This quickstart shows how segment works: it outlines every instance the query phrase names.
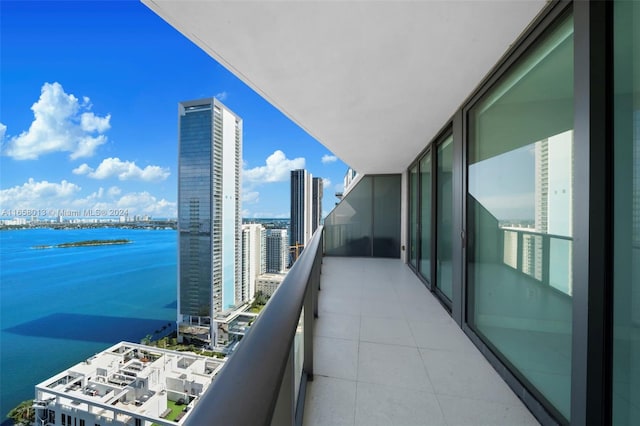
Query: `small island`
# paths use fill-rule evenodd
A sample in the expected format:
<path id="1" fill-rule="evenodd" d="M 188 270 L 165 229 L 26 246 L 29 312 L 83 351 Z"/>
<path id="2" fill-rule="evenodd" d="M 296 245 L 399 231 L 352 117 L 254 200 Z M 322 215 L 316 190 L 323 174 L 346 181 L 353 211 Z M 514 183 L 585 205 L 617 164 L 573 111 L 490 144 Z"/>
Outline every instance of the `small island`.
<path id="1" fill-rule="evenodd" d="M 112 245 L 127 244 L 132 243 L 132 241 L 127 239 L 114 239 L 112 240 L 88 240 L 84 241 L 72 242 L 63 243 L 55 245 L 39 245 L 32 247 L 35 249 L 62 248 L 78 247 L 93 246 Z"/>

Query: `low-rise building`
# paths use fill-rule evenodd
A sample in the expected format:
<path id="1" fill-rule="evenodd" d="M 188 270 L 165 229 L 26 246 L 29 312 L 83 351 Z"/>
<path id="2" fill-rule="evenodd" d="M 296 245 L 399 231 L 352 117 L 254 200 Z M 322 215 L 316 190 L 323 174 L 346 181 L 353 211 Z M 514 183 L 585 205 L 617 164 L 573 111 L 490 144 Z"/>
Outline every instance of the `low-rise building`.
<path id="1" fill-rule="evenodd" d="M 285 273 L 267 273 L 259 276 L 256 281 L 256 292 L 261 292 L 267 296 L 271 297 L 275 291 L 285 278 L 287 274 Z"/>
<path id="2" fill-rule="evenodd" d="M 125 342 L 121 342 L 35 386 L 35 425 L 112 426 L 149 426 L 153 424 L 160 426 L 171 426 L 182 423 L 224 364 L 224 360 L 212 358 L 188 352 L 181 352 Z"/>

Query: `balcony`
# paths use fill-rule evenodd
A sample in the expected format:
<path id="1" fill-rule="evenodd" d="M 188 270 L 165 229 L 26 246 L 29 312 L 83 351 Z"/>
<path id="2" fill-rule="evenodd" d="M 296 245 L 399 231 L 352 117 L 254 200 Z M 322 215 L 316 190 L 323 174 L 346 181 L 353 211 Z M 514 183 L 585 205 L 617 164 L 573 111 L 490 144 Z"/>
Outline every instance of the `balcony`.
<path id="1" fill-rule="evenodd" d="M 400 259 L 338 257 L 322 257 L 323 233 L 320 228 L 226 365 L 186 421 L 185 425 L 246 424 L 283 425 L 487 425 L 519 425 L 538 424 L 536 420 L 451 318 L 446 310 Z"/>
<path id="2" fill-rule="evenodd" d="M 397 259 L 324 257 L 316 323 L 314 330 L 314 380 L 307 384 L 303 424 L 308 426 L 331 425 L 507 425 L 539 424 L 523 404 L 455 323 L 439 302 L 425 287 L 407 266 Z"/>

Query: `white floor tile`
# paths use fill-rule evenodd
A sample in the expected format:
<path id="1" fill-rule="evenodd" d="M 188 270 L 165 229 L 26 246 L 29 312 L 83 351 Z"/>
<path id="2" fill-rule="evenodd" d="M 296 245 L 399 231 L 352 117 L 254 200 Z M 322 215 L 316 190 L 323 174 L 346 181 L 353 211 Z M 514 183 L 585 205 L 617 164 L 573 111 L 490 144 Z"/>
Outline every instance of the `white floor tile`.
<path id="1" fill-rule="evenodd" d="M 517 404 L 519 400 L 507 385 L 488 362 L 474 347 L 472 351 L 448 351 L 420 349 L 420 353 L 422 357 L 435 392 L 439 394 L 510 404 Z"/>
<path id="2" fill-rule="evenodd" d="M 407 321 L 403 319 L 362 316 L 360 327 L 360 340 L 364 342 L 369 342 L 407 346 L 417 346 L 408 326 Z"/>
<path id="3" fill-rule="evenodd" d="M 361 317 L 358 315 L 342 314 L 330 312 L 322 312 L 315 321 L 315 336 L 329 337 L 352 340 L 358 340 L 360 331 L 360 325 Z"/>
<path id="4" fill-rule="evenodd" d="M 351 380 L 355 380 L 357 376 L 358 350 L 358 341 L 323 337 L 317 336 L 314 340 L 314 375 L 318 375 Z"/>
<path id="5" fill-rule="evenodd" d="M 413 347 L 397 346 L 374 343 L 361 342 L 359 346 L 358 369 L 357 379 L 362 382 L 375 383 L 415 390 L 434 392 L 417 348 Z"/>
<path id="6" fill-rule="evenodd" d="M 304 413 L 303 426 L 350 426 L 354 424 L 356 388 L 356 383 L 352 381 L 316 376 L 313 381 L 307 383 L 307 390 Z"/>
<path id="7" fill-rule="evenodd" d="M 423 348 L 439 350 L 475 350 L 474 346 L 452 319 L 449 317 L 440 321 L 429 321 L 409 319 L 408 323 L 412 334 L 418 347 Z"/>
<path id="8" fill-rule="evenodd" d="M 365 426 L 386 426 L 390 425 L 399 426 L 445 425 L 443 414 L 435 394 L 383 385 L 358 382 L 357 387 L 355 424 Z"/>
<path id="9" fill-rule="evenodd" d="M 528 426 L 539 425 L 537 421 L 531 414 L 522 404 L 516 405 L 498 403 L 494 402 L 441 395 L 436 395 L 441 405 L 447 425 L 458 426 Z"/>

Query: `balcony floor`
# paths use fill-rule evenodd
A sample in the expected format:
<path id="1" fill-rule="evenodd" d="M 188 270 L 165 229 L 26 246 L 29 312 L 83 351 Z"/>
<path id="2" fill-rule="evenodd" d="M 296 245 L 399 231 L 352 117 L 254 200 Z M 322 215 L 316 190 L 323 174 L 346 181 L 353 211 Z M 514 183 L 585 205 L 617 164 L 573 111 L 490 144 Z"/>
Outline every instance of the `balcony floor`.
<path id="1" fill-rule="evenodd" d="M 323 261 L 318 313 L 314 333 L 314 380 L 308 383 L 304 415 L 304 425 L 395 425 L 538 425 L 536 420 L 466 336 L 436 299 L 401 260 L 325 257 Z"/>

